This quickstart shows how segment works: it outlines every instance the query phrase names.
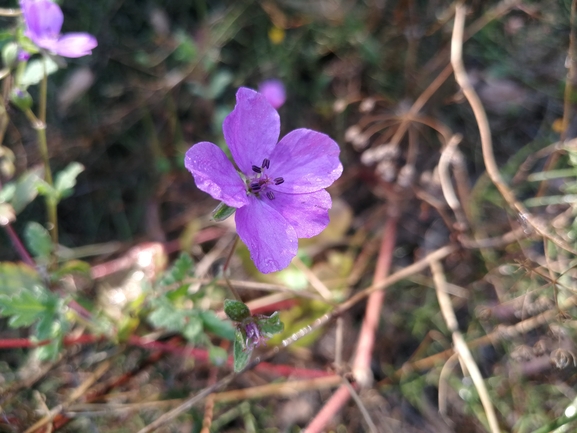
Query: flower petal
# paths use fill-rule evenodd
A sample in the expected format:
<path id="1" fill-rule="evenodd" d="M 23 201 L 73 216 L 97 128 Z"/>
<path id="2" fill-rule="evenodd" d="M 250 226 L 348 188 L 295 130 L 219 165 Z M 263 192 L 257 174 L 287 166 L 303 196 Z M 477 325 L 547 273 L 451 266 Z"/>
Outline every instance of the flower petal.
<path id="1" fill-rule="evenodd" d="M 59 6 L 55 3 L 49 0 L 22 0 L 21 5 L 24 18 L 27 28 L 25 35 L 31 39 L 35 44 L 37 39 L 56 39 L 60 33 L 63 21 L 63 14 Z"/>
<path id="2" fill-rule="evenodd" d="M 272 208 L 264 204 L 263 200 L 250 196 L 248 205 L 237 210 L 235 217 L 238 235 L 247 246 L 253 261 L 260 272 L 267 273 L 278 271 L 287 267 L 298 251 L 298 240 L 294 229 L 285 218 Z"/>
<path id="3" fill-rule="evenodd" d="M 272 178 L 282 177 L 285 182 L 274 187 L 275 190 L 287 193 L 310 193 L 327 187 L 340 177 L 343 169 L 339 159 L 340 150 L 338 144 L 327 135 L 307 129 L 297 129 L 286 135 L 275 147 L 270 157 L 270 170 L 268 174 Z"/>
<path id="4" fill-rule="evenodd" d="M 325 189 L 311 193 L 299 194 L 286 194 L 281 192 L 275 191 L 273 201 L 263 198 L 263 202 L 274 209 L 283 216 L 294 229 L 298 238 L 309 238 L 317 235 L 323 231 L 330 221 L 328 211 L 332 205 L 330 194 Z"/>
<path id="5" fill-rule="evenodd" d="M 205 142 L 201 142 L 191 147 L 186 153 L 184 161 L 186 167 L 192 174 L 199 189 L 209 194 L 214 198 L 224 202 L 230 206 L 239 208 L 249 203 L 246 192 L 246 188 L 244 183 L 231 162 L 220 148 L 213 143 Z"/>
<path id="6" fill-rule="evenodd" d="M 67 33 L 58 39 L 57 43 L 54 49 L 54 52 L 59 55 L 64 57 L 75 58 L 91 54 L 93 49 L 98 45 L 96 38 L 88 33 Z"/>
<path id="7" fill-rule="evenodd" d="M 268 102 L 265 97 L 253 90 L 240 87 L 236 95 L 237 103 L 234 109 L 225 119 L 223 125 L 224 136 L 239 169 L 246 174 L 251 174 L 253 165 L 260 167 L 264 159 L 269 157 L 278 140 L 280 129 L 280 119 L 278 113 Z"/>

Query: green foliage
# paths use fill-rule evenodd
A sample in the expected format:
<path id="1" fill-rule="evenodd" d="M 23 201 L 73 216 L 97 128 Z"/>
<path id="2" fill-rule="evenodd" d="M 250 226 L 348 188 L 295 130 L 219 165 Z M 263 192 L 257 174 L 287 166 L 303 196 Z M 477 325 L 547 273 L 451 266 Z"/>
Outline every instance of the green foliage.
<path id="1" fill-rule="evenodd" d="M 283 332 L 284 326 L 280 319 L 278 312 L 274 312 L 270 317 L 263 316 L 259 317 L 256 321 L 262 332 L 270 336 Z"/>
<path id="2" fill-rule="evenodd" d="M 55 181 L 53 186 L 44 181 L 39 181 L 37 185 L 38 193 L 57 203 L 63 199 L 71 195 L 73 191 L 73 188 L 76 184 L 76 178 L 84 170 L 84 166 L 81 164 L 76 162 L 72 162 L 63 170 L 56 174 Z"/>
<path id="3" fill-rule="evenodd" d="M 38 192 L 37 186 L 41 179 L 43 172 L 43 167 L 36 167 L 25 172 L 19 177 L 17 181 L 5 184 L 0 192 L 0 203 L 10 203 L 15 213 L 18 214 L 37 196 Z"/>
<path id="4" fill-rule="evenodd" d="M 21 88 L 25 89 L 29 86 L 38 84 L 43 79 L 44 75 L 51 75 L 59 69 L 57 64 L 49 57 L 43 57 L 40 59 L 36 59 L 29 61 L 23 74 L 20 80 L 17 84 Z"/>
<path id="5" fill-rule="evenodd" d="M 220 365 L 226 358 L 226 353 L 223 349 L 213 347 L 206 333 L 210 332 L 224 339 L 233 340 L 234 336 L 234 328 L 230 322 L 219 319 L 214 312 L 188 306 L 192 300 L 187 290 L 188 285 L 184 283 L 185 279 L 194 275 L 194 263 L 189 254 L 183 252 L 174 262 L 172 266 L 158 279 L 157 290 L 163 290 L 169 287 L 173 289 L 164 292 L 159 296 L 150 300 L 149 304 L 151 308 L 148 317 L 148 321 L 157 328 L 163 328 L 168 331 L 181 333 L 190 343 L 208 345 L 210 358 L 216 364 Z"/>
<path id="6" fill-rule="evenodd" d="M 49 232 L 44 226 L 36 222 L 29 222 L 26 227 L 24 234 L 27 246 L 34 256 L 44 261 L 48 260 L 54 248 Z"/>
<path id="7" fill-rule="evenodd" d="M 227 205 L 223 202 L 222 202 L 213 210 L 212 215 L 212 219 L 217 222 L 221 222 L 225 220 L 234 214 L 236 210 L 236 208 Z"/>
<path id="8" fill-rule="evenodd" d="M 239 301 L 227 299 L 224 302 L 224 310 L 227 316 L 232 320 L 237 322 L 241 322 L 246 318 L 250 317 L 250 311 L 248 307 L 243 303 Z"/>
<path id="9" fill-rule="evenodd" d="M 8 325 L 13 328 L 28 327 L 33 326 L 32 338 L 37 341 L 49 340 L 48 344 L 37 349 L 37 356 L 41 359 L 54 359 L 57 355 L 61 346 L 63 337 L 68 327 L 67 321 L 62 315 L 64 301 L 45 287 L 36 271 L 24 264 L 0 263 L 0 317 L 8 317 Z"/>
<path id="10" fill-rule="evenodd" d="M 209 331 L 222 338 L 232 341 L 234 338 L 234 329 L 230 322 L 219 319 L 214 312 L 207 310 L 205 311 L 200 311 L 199 315 L 203 322 L 204 328 Z"/>
<path id="11" fill-rule="evenodd" d="M 241 330 L 237 329 L 233 346 L 233 358 L 234 356 L 233 367 L 235 372 L 238 372 L 245 368 L 249 363 L 252 351 L 247 349 L 244 341 L 244 335 Z"/>
<path id="12" fill-rule="evenodd" d="M 85 170 L 84 166 L 77 162 L 72 162 L 64 169 L 57 174 L 55 179 L 54 186 L 59 195 L 59 199 L 65 198 L 71 195 L 76 184 L 76 179 L 79 174 Z"/>
<path id="13" fill-rule="evenodd" d="M 177 283 L 181 283 L 185 278 L 190 277 L 194 274 L 194 263 L 190 255 L 186 252 L 182 252 L 178 258 L 174 262 L 168 271 L 167 270 L 161 278 L 160 278 L 158 283 L 159 287 L 165 287 L 173 285 Z"/>
<path id="14" fill-rule="evenodd" d="M 44 285 L 37 271 L 33 268 L 23 263 L 0 262 L 0 295 L 11 295 L 20 291 L 21 290 L 34 290 L 38 287 Z"/>

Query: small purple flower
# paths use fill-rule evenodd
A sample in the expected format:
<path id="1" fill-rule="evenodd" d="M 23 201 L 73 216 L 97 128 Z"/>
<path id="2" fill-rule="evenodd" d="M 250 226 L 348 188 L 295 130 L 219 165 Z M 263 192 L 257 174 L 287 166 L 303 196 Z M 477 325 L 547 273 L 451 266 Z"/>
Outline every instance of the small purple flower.
<path id="1" fill-rule="evenodd" d="M 258 91 L 263 95 L 272 106 L 276 109 L 280 108 L 284 103 L 286 99 L 286 94 L 284 85 L 281 80 L 275 79 L 270 79 L 262 82 L 259 85 Z"/>
<path id="2" fill-rule="evenodd" d="M 20 3 L 26 27 L 25 36 L 31 39 L 34 44 L 50 52 L 64 57 L 75 58 L 91 54 L 91 50 L 97 46 L 97 42 L 94 36 L 86 33 L 69 33 L 62 35 L 60 33 L 63 22 L 63 13 L 58 5 L 49 0 L 21 0 Z"/>
<path id="3" fill-rule="evenodd" d="M 308 238 L 318 234 L 328 225 L 331 197 L 325 189 L 340 177 L 343 169 L 339 159 L 340 147 L 327 135 L 307 129 L 297 129 L 288 134 L 277 144 L 280 131 L 280 120 L 277 112 L 260 93 L 247 88 L 240 88 L 236 95 L 237 103 L 234 109 L 225 119 L 223 125 L 224 136 L 235 162 L 241 173 L 237 172 L 223 151 L 213 143 L 201 142 L 191 147 L 185 155 L 185 165 L 192 174 L 199 189 L 230 206 L 237 208 L 235 218 L 238 234 L 248 248 L 257 268 L 264 273 L 278 271 L 288 266 L 298 249 L 298 238 Z"/>
<path id="4" fill-rule="evenodd" d="M 251 351 L 260 346 L 265 345 L 268 338 L 262 334 L 257 324 L 253 321 L 250 321 L 244 325 L 244 330 L 246 335 L 246 339 L 245 343 L 246 349 Z"/>

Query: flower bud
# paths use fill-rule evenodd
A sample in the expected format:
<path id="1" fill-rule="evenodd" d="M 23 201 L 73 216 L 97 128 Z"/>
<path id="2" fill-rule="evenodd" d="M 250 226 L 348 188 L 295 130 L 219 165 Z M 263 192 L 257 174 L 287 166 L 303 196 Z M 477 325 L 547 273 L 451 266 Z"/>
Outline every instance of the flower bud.
<path id="1" fill-rule="evenodd" d="M 10 101 L 17 107 L 23 111 L 25 111 L 31 108 L 33 101 L 31 96 L 26 90 L 22 90 L 18 88 L 13 88 L 10 94 Z"/>
<path id="2" fill-rule="evenodd" d="M 17 60 L 18 54 L 18 46 L 15 42 L 11 42 L 6 44 L 2 50 L 2 59 L 3 63 L 6 68 L 10 68 L 14 66 Z"/>

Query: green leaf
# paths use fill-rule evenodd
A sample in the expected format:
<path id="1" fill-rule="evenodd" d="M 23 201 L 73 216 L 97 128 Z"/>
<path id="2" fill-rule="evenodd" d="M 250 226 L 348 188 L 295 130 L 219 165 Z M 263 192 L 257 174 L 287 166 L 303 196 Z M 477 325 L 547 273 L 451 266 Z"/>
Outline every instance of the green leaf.
<path id="1" fill-rule="evenodd" d="M 240 330 L 236 330 L 234 343 L 233 346 L 233 353 L 234 361 L 233 366 L 235 372 L 239 372 L 247 366 L 250 360 L 252 350 L 247 348 L 244 343 L 244 338 L 243 334 Z"/>
<path id="2" fill-rule="evenodd" d="M 42 181 L 41 177 L 44 171 L 43 167 L 37 167 L 26 172 L 20 177 L 16 183 L 16 187 L 13 196 L 10 200 L 16 214 L 20 213 L 38 194 L 38 184 Z"/>
<path id="3" fill-rule="evenodd" d="M 79 260 L 72 260 L 66 262 L 59 268 L 55 271 L 51 273 L 50 277 L 52 281 L 57 281 L 66 275 L 75 274 L 83 275 L 89 278 L 91 277 L 91 266 L 86 262 Z"/>
<path id="4" fill-rule="evenodd" d="M 224 302 L 224 310 L 227 316 L 232 320 L 238 322 L 242 321 L 248 317 L 250 317 L 250 311 L 248 307 L 243 303 L 239 301 L 227 299 Z"/>
<path id="5" fill-rule="evenodd" d="M 190 342 L 194 342 L 202 334 L 203 328 L 203 323 L 201 319 L 195 314 L 188 317 L 188 321 L 185 326 L 182 332 L 183 336 Z"/>
<path id="6" fill-rule="evenodd" d="M 179 332 L 182 331 L 186 324 L 186 312 L 177 310 L 173 304 L 169 300 L 164 297 L 153 300 L 154 309 L 150 314 L 148 318 L 152 325 L 158 328 L 164 328 L 171 331 L 175 331 Z"/>
<path id="7" fill-rule="evenodd" d="M 233 325 L 229 321 L 225 321 L 220 319 L 211 311 L 201 311 L 199 315 L 203 322 L 205 329 L 221 337 L 231 341 L 235 338 L 235 330 Z"/>
<path id="8" fill-rule="evenodd" d="M 15 194 L 16 190 L 16 183 L 14 182 L 9 182 L 4 185 L 0 191 L 0 203 L 3 203 L 10 202 L 13 198 Z"/>
<path id="9" fill-rule="evenodd" d="M 53 244 L 48 230 L 40 224 L 36 222 L 29 222 L 25 228 L 24 237 L 28 247 L 35 257 L 47 259 L 53 250 Z"/>
<path id="10" fill-rule="evenodd" d="M 280 320 L 278 312 L 274 312 L 270 317 L 262 316 L 256 317 L 256 321 L 260 329 L 264 333 L 269 334 L 270 337 L 275 334 L 280 333 L 284 330 L 284 324 Z"/>
<path id="11" fill-rule="evenodd" d="M 47 57 L 42 58 L 29 61 L 26 67 L 26 69 L 20 81 L 17 85 L 24 88 L 29 87 L 27 86 L 38 84 L 43 78 L 45 74 L 50 75 L 58 70 L 58 66 L 51 58 Z"/>
<path id="12" fill-rule="evenodd" d="M 236 212 L 236 208 L 228 206 L 223 202 L 222 202 L 213 210 L 212 215 L 212 219 L 217 222 L 220 222 L 225 220 Z"/>
<path id="13" fill-rule="evenodd" d="M 227 351 L 220 347 L 211 345 L 209 348 L 209 356 L 210 362 L 214 365 L 218 367 L 223 366 L 226 362 L 228 357 L 227 355 Z"/>
<path id="14" fill-rule="evenodd" d="M 76 178 L 81 172 L 85 170 L 85 167 L 81 164 L 77 162 L 72 162 L 64 169 L 57 174 L 55 179 L 54 186 L 57 192 L 60 199 L 65 198 L 71 195 L 76 184 Z"/>
<path id="15" fill-rule="evenodd" d="M 23 290 L 36 290 L 43 287 L 43 283 L 37 271 L 33 268 L 23 263 L 0 262 L 0 294 L 5 295 L 12 295 Z"/>
<path id="16" fill-rule="evenodd" d="M 52 200 L 58 203 L 59 195 L 55 188 L 48 183 L 42 179 L 39 179 L 36 185 L 37 190 L 38 194 L 39 194 Z"/>
<path id="17" fill-rule="evenodd" d="M 0 295 L 0 316 L 9 317 L 8 325 L 13 328 L 31 326 L 37 319 L 42 319 L 44 315 L 48 314 L 52 315 L 55 307 L 56 298 L 47 292 L 22 291 L 18 294 L 12 296 Z"/>
<path id="18" fill-rule="evenodd" d="M 180 282 L 186 278 L 192 275 L 193 270 L 194 262 L 190 255 L 186 252 L 182 252 L 178 258 L 174 262 L 170 269 L 166 271 L 158 283 L 162 286 L 168 286 Z"/>

